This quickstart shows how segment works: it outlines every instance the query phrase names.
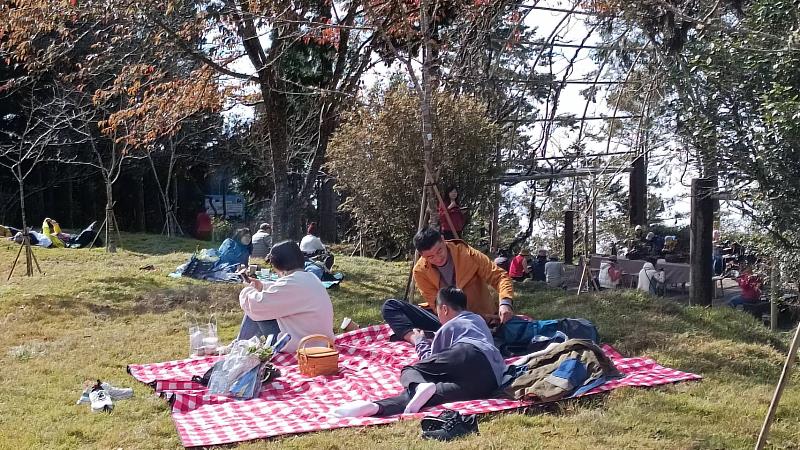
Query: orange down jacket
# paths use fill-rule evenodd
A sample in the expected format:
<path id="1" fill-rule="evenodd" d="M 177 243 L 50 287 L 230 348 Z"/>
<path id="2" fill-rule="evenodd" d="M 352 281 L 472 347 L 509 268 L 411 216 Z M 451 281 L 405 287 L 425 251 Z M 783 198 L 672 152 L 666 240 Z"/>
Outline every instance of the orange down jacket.
<path id="1" fill-rule="evenodd" d="M 490 286 L 498 293 L 500 299 L 511 299 L 513 295 L 513 284 L 507 273 L 491 261 L 487 256 L 460 240 L 445 241 L 454 265 L 456 287 L 464 291 L 467 298 L 467 310 L 483 316 L 497 315 L 499 306 L 498 297 L 491 294 L 488 288 Z M 422 256 L 417 262 L 413 271 L 414 280 L 423 297 L 429 305 L 433 306 L 439 289 L 440 276 L 437 268 Z"/>

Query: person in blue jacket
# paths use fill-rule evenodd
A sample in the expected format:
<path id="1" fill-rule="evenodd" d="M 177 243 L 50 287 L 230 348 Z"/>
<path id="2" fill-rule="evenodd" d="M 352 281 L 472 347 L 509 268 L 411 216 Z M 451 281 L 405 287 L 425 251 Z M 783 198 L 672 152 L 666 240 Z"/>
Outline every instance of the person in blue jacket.
<path id="1" fill-rule="evenodd" d="M 241 228 L 236 231 L 233 237 L 225 239 L 218 249 L 219 259 L 218 264 L 230 264 L 232 265 L 243 264 L 247 265 L 252 251 L 252 236 L 249 228 Z"/>

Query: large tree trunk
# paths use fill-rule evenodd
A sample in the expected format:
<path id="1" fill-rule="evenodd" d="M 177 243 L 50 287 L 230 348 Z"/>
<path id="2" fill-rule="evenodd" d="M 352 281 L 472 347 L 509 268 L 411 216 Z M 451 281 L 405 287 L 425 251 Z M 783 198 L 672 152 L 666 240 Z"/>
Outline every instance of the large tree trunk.
<path id="1" fill-rule="evenodd" d="M 318 196 L 318 204 L 319 226 L 320 238 L 325 242 L 337 242 L 338 240 L 336 213 L 338 208 L 337 196 L 333 188 L 335 181 L 329 178 L 322 183 Z"/>
<path id="2" fill-rule="evenodd" d="M 288 168 L 288 142 L 285 112 L 288 108 L 286 99 L 283 94 L 275 92 L 271 87 L 272 83 L 270 79 L 264 79 L 261 88 L 266 104 L 264 122 L 269 135 L 270 155 L 274 185 L 274 189 L 271 220 L 272 224 L 273 242 L 278 242 L 285 239 L 300 239 L 300 213 L 297 209 L 296 194 L 293 190 L 289 179 Z"/>

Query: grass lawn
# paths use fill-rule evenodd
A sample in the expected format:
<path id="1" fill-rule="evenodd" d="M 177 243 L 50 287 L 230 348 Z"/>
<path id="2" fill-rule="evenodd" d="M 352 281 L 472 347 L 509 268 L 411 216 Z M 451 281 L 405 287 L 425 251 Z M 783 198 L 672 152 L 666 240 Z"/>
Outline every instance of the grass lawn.
<path id="1" fill-rule="evenodd" d="M 123 235 L 126 250 L 110 256 L 102 250 L 35 249 L 45 275 L 28 278 L 16 275 L 7 283 L 5 278 L 18 248 L 7 241 L 0 242 L 0 348 L 0 449 L 57 448 L 175 448 L 180 446 L 166 403 L 125 373 L 125 365 L 184 358 L 188 351 L 186 316 L 217 315 L 223 340 L 233 338 L 241 316 L 237 300 L 238 287 L 167 277 L 202 242 L 180 239 L 167 241 L 158 236 Z M 602 449 L 631 448 L 678 449 L 701 448 L 726 449 L 752 448 L 787 351 L 789 335 L 771 333 L 745 314 L 725 309 L 691 308 L 629 292 L 577 296 L 526 287 L 516 295 L 517 310 L 537 318 L 584 317 L 596 322 L 602 337 L 626 355 L 647 355 L 667 366 L 704 375 L 705 380 L 651 389 L 622 388 L 606 395 L 518 413 L 496 414 L 481 420 L 481 434 L 447 444 L 420 441 L 418 421 L 407 421 L 388 426 L 337 430 L 245 443 L 236 448 L 367 449 L 443 448 L 458 449 Z M 339 289 L 331 291 L 337 321 L 348 315 L 361 324 L 378 324 L 381 301 L 402 292 L 408 268 L 406 263 L 388 264 L 373 260 L 341 257 L 336 264 L 348 276 Z M 794 375 L 783 397 L 769 443 L 775 448 L 800 448 L 800 377 Z M 90 413 L 88 405 L 75 406 L 84 380 L 98 378 L 135 389 L 135 398 L 119 402 L 111 415 Z M 152 263 L 156 271 L 138 270 Z"/>

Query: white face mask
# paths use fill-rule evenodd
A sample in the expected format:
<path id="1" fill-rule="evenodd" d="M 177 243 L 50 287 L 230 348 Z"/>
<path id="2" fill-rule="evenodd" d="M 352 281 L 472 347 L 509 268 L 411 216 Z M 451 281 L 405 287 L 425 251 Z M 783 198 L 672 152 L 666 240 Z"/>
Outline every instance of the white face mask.
<path id="1" fill-rule="evenodd" d="M 250 244 L 252 239 L 251 238 L 248 234 L 247 236 L 243 236 L 240 241 L 242 244 L 246 246 Z"/>

